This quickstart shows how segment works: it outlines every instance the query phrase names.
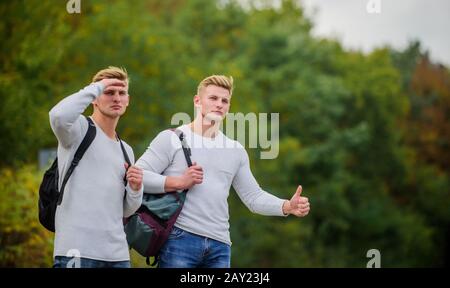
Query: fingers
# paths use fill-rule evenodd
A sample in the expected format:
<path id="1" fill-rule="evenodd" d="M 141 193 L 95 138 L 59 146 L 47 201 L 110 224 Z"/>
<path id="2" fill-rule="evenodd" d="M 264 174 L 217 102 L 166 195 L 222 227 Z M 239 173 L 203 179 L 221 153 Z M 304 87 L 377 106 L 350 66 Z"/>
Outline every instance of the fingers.
<path id="1" fill-rule="evenodd" d="M 203 173 L 201 172 L 193 172 L 189 174 L 191 175 L 191 176 L 195 178 L 203 178 Z"/>
<path id="2" fill-rule="evenodd" d="M 296 206 L 301 204 L 302 205 L 309 204 L 309 199 L 306 197 L 302 197 L 295 199 L 295 198 L 291 200 L 291 202 L 292 200 L 291 205 L 293 205 L 295 208 Z"/>
<path id="3" fill-rule="evenodd" d="M 143 171 L 140 167 L 133 165 L 129 167 L 128 171 L 139 172 L 141 172 L 142 174 Z M 129 164 L 125 163 L 126 167 L 128 167 L 128 165 Z"/>
<path id="4" fill-rule="evenodd" d="M 203 172 L 195 171 L 190 171 L 186 174 L 189 175 L 191 177 L 195 178 L 199 177 L 203 177 Z"/>
<path id="5" fill-rule="evenodd" d="M 134 166 L 131 166 L 127 171 L 127 175 L 138 175 L 142 176 L 143 174 L 143 173 L 142 169 L 138 168 Z"/>
<path id="6" fill-rule="evenodd" d="M 197 171 L 203 171 L 202 167 L 197 165 L 193 165 L 187 169 Z"/>
<path id="7" fill-rule="evenodd" d="M 292 213 L 296 216 L 299 217 L 303 217 L 307 215 L 308 215 L 308 214 L 310 210 L 309 206 L 308 208 L 302 209 L 297 209 Z"/>
<path id="8" fill-rule="evenodd" d="M 298 203 L 296 207 L 295 205 L 295 209 L 301 210 L 308 209 L 309 209 L 310 205 L 309 203 L 304 204 L 300 203 L 299 205 Z"/>
<path id="9" fill-rule="evenodd" d="M 303 209 L 309 208 L 310 206 L 309 202 L 307 203 L 299 203 L 298 208 Z"/>
<path id="10" fill-rule="evenodd" d="M 309 213 L 310 209 L 310 205 L 309 201 L 307 197 L 301 197 L 297 199 L 295 200 L 297 201 L 293 201 L 294 203 L 291 202 L 291 206 L 293 209 L 292 214 L 293 214 L 298 217 L 303 217 L 307 215 Z"/>
<path id="11" fill-rule="evenodd" d="M 303 212 L 302 210 L 299 214 L 298 217 L 303 217 L 308 215 L 309 214 L 309 210 L 305 211 Z"/>
<path id="12" fill-rule="evenodd" d="M 295 194 L 298 196 L 300 196 L 302 192 L 302 187 L 300 184 L 297 189 Z"/>
<path id="13" fill-rule="evenodd" d="M 203 168 L 196 163 L 198 162 L 193 162 L 191 166 L 186 169 L 183 176 L 184 180 L 184 188 L 190 188 L 194 185 L 203 183 Z"/>
<path id="14" fill-rule="evenodd" d="M 197 182 L 200 181 L 200 184 L 203 179 L 203 169 L 194 162 L 196 164 L 188 168 L 187 174 L 195 181 Z"/>
<path id="15" fill-rule="evenodd" d="M 142 181 L 143 175 L 143 171 L 142 169 L 138 167 L 133 165 L 127 170 L 126 175 L 127 180 L 131 182 L 138 182 Z"/>
<path id="16" fill-rule="evenodd" d="M 196 172 L 198 173 L 193 173 L 192 176 L 193 182 L 196 184 L 201 184 L 203 180 L 203 172 Z"/>
<path id="17" fill-rule="evenodd" d="M 124 87 L 126 86 L 126 82 L 118 79 L 112 78 L 114 79 L 105 79 L 101 80 L 101 81 L 105 87 L 105 88 L 109 86 L 117 86 Z"/>
<path id="18" fill-rule="evenodd" d="M 131 174 L 127 174 L 127 180 L 132 180 L 132 179 L 136 181 L 137 180 L 142 180 L 143 176 L 142 178 L 142 174 L 132 173 Z"/>
<path id="19" fill-rule="evenodd" d="M 306 197 L 300 197 L 299 199 L 299 203 L 300 203 L 304 204 L 309 203 L 309 199 Z"/>

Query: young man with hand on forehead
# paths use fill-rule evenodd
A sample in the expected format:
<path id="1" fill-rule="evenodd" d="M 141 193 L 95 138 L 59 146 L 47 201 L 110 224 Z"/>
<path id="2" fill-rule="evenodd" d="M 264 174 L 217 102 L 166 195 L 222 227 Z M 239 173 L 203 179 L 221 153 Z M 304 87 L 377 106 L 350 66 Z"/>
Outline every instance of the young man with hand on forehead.
<path id="1" fill-rule="evenodd" d="M 128 156 L 130 162 L 134 164 L 134 156 L 132 148 L 118 137 L 116 130 L 119 119 L 125 112 L 130 100 L 128 93 L 129 80 L 126 70 L 115 67 L 109 67 L 98 72 L 93 78 L 92 83 L 80 91 L 65 98 L 52 108 L 49 114 L 51 127 L 58 141 L 58 167 L 60 188 L 65 174 L 70 166 L 76 150 L 82 141 L 88 129 L 88 125 L 95 125 L 96 129 L 95 137 L 66 184 L 62 201 L 56 210 L 54 252 L 54 267 L 63 268 L 77 264 L 72 260 L 74 255 L 78 257 L 78 268 L 130 268 L 130 259 L 128 246 L 123 226 L 123 218 L 132 215 L 140 206 L 143 194 L 142 169 L 126 163 L 125 152 Z M 89 120 L 81 115 L 91 103 L 93 107 L 93 113 Z"/>

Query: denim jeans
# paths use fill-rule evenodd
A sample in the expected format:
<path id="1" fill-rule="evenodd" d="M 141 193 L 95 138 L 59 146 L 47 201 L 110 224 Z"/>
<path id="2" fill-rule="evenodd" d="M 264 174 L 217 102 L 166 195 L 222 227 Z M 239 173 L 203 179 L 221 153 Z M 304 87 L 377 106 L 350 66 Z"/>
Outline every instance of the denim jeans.
<path id="1" fill-rule="evenodd" d="M 188 232 L 179 228 L 174 227 L 167 241 L 161 249 L 158 268 L 230 268 L 231 249 L 230 245 L 222 242 Z"/>
<path id="2" fill-rule="evenodd" d="M 85 258 L 79 258 L 60 256 L 55 256 L 53 268 L 130 268 L 131 266 L 130 261 L 104 261 Z"/>

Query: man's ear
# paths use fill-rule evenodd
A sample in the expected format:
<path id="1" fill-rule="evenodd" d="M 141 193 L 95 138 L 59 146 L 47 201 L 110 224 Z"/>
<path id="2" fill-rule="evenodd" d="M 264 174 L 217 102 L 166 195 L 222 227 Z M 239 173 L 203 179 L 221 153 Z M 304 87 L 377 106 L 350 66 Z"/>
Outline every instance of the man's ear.
<path id="1" fill-rule="evenodd" d="M 197 95 L 194 95 L 193 100 L 194 106 L 199 107 L 200 105 L 200 97 L 197 93 Z"/>

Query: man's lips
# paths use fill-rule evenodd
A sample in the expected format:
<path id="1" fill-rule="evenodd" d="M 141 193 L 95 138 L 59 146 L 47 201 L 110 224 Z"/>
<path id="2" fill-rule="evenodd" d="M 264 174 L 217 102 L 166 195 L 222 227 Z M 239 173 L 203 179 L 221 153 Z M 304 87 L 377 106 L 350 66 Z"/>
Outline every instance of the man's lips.
<path id="1" fill-rule="evenodd" d="M 113 109 L 119 109 L 123 108 L 119 105 L 114 105 L 110 107 Z"/>
<path id="2" fill-rule="evenodd" d="M 219 111 L 212 111 L 213 113 L 217 113 L 221 115 L 223 115 L 223 112 Z"/>

